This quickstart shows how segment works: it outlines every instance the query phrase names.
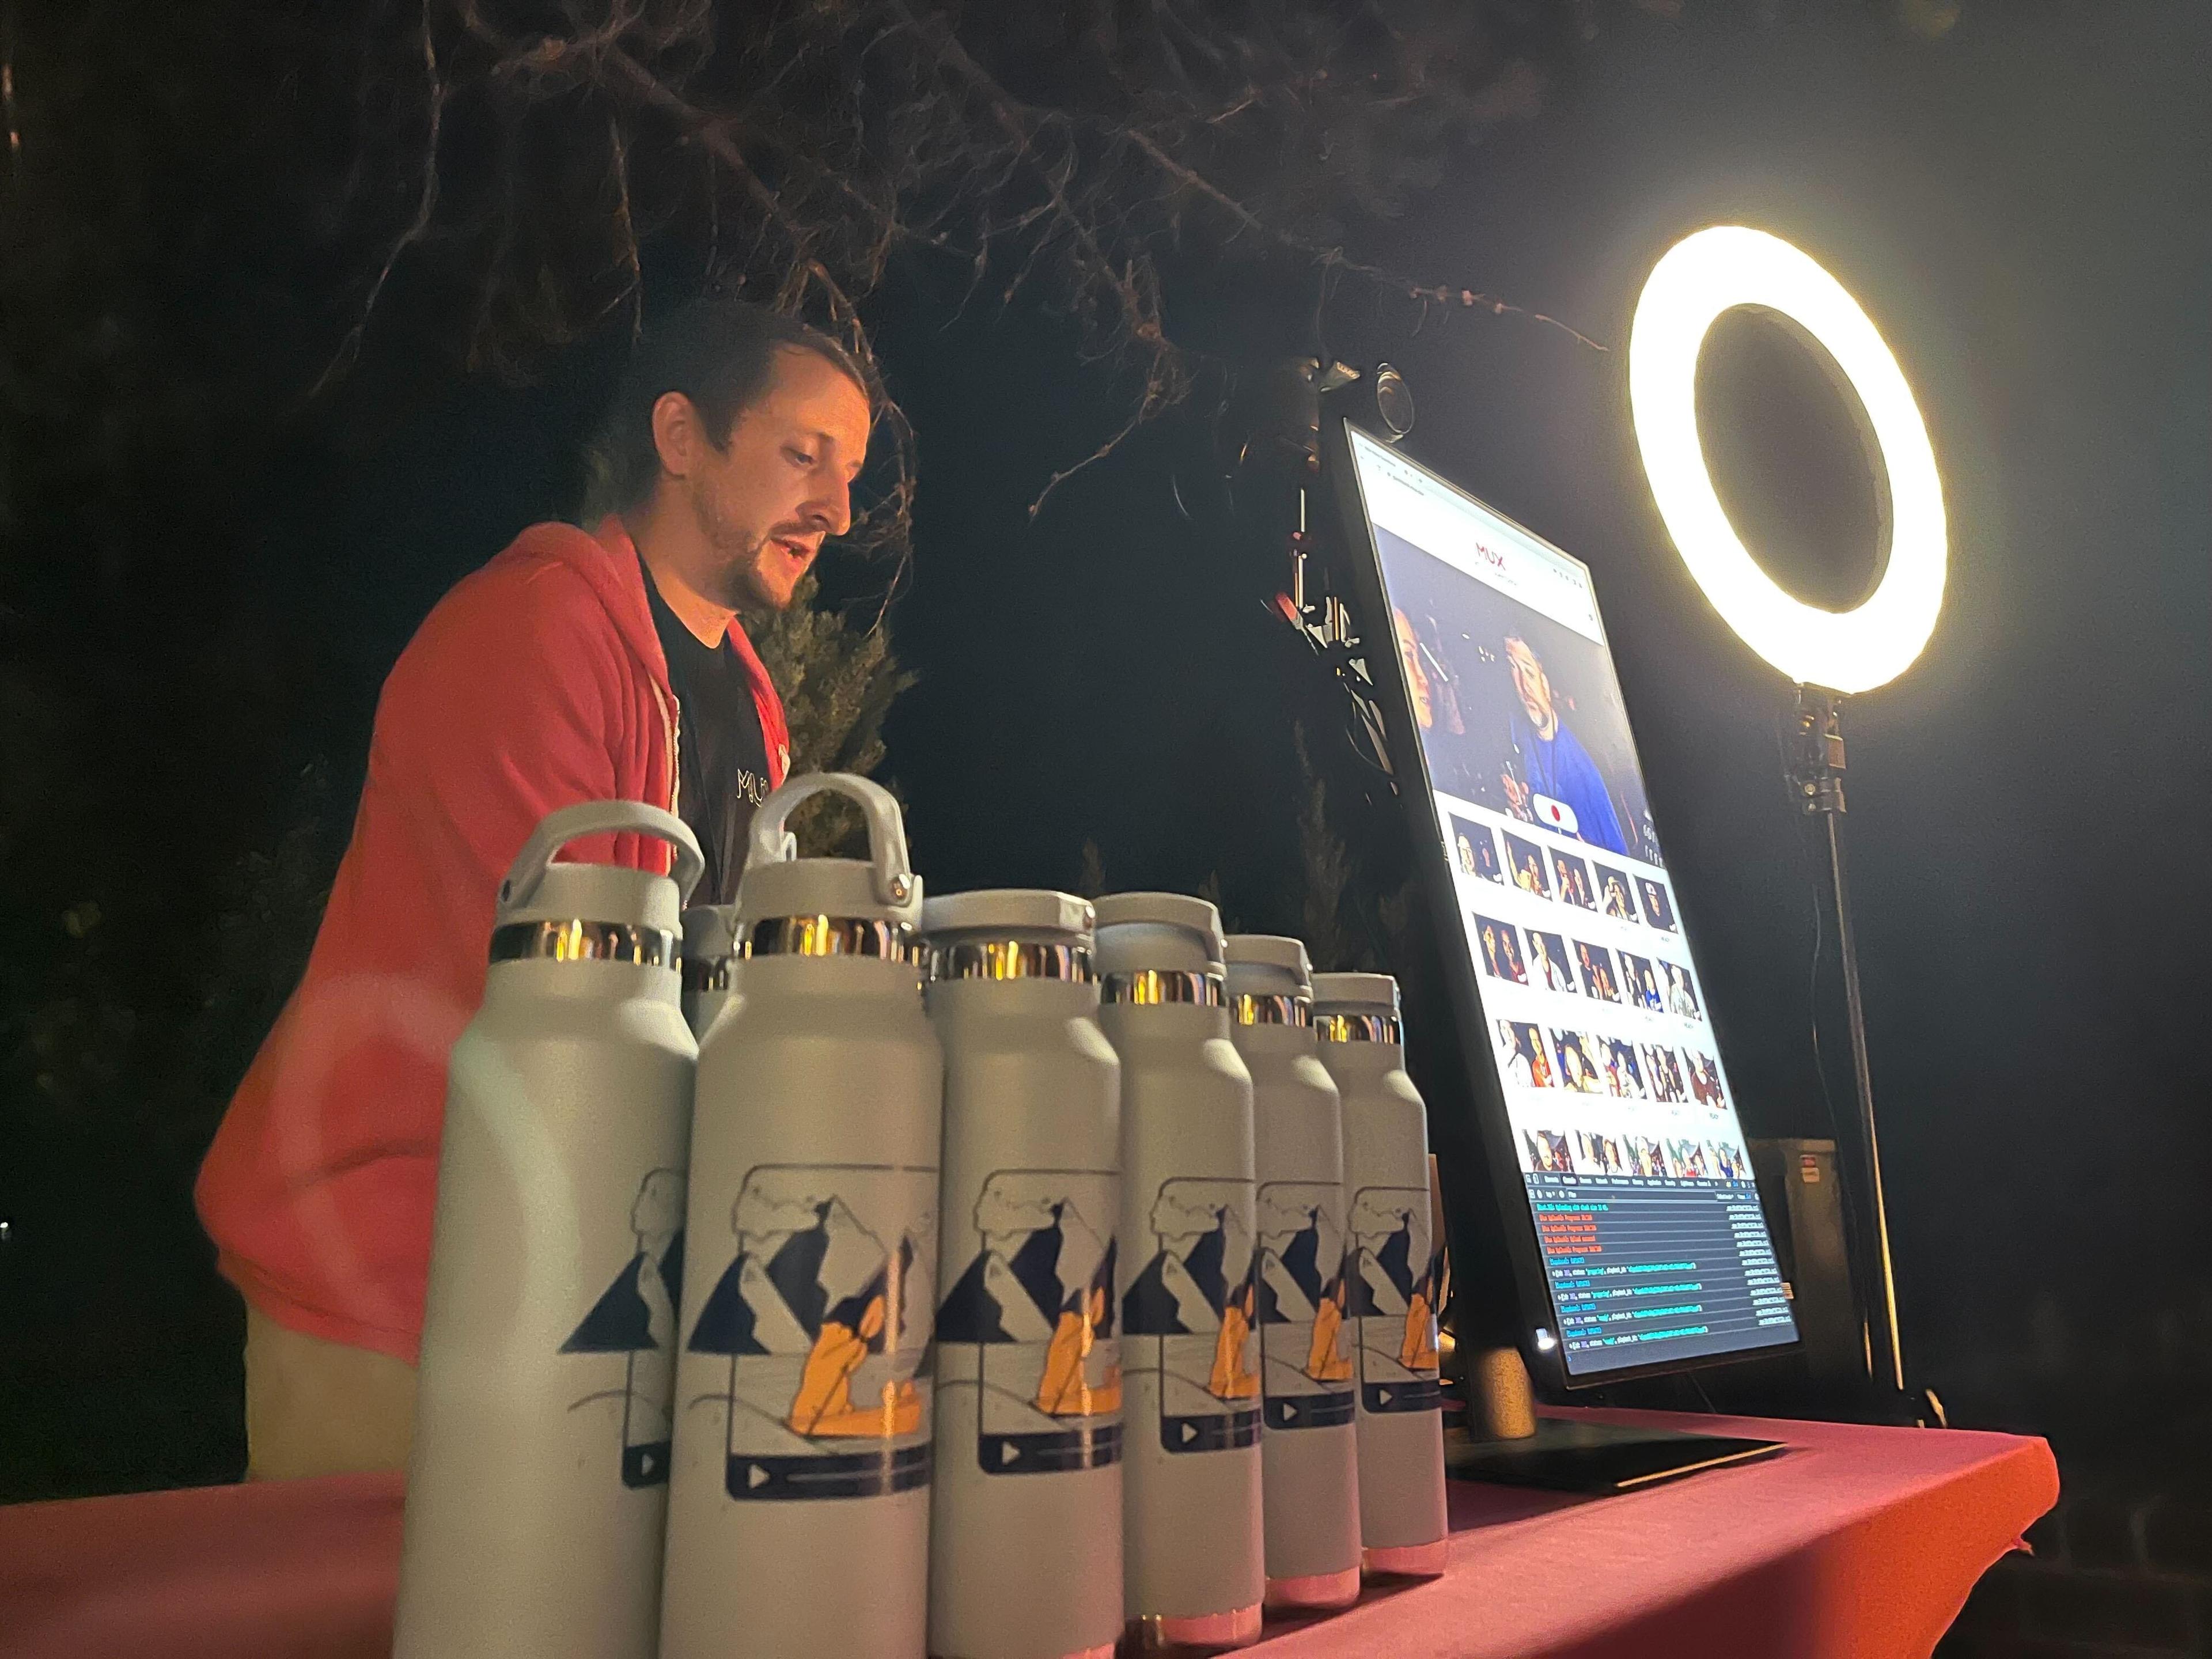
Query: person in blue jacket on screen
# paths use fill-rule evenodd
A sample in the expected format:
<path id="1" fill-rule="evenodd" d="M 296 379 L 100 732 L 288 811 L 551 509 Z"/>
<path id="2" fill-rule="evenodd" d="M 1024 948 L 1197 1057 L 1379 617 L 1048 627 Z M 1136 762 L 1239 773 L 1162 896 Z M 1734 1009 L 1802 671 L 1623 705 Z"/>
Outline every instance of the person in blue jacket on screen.
<path id="1" fill-rule="evenodd" d="M 1626 856 L 1628 848 L 1604 778 L 1594 760 L 1560 717 L 1547 675 L 1535 653 L 1519 635 L 1507 635 L 1504 647 L 1521 707 L 1510 716 L 1511 739 L 1520 756 L 1523 777 L 1516 780 L 1508 770 L 1502 781 L 1516 816 L 1535 821 L 1530 796 L 1537 793 L 1565 805 L 1575 815 L 1576 832 L 1583 842 Z"/>

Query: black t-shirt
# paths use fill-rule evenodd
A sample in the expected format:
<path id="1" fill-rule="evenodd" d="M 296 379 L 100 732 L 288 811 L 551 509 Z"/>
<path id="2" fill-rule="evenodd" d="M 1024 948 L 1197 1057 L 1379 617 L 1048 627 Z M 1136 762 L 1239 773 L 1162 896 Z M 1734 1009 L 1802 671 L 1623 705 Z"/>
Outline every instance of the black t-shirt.
<path id="1" fill-rule="evenodd" d="M 763 736 L 745 667 L 726 639 L 712 647 L 702 643 L 663 600 L 650 571 L 641 560 L 654 624 L 663 647 L 679 709 L 678 814 L 696 837 L 706 859 L 706 873 L 692 896 L 692 903 L 732 902 L 745 858 L 745 842 L 753 812 L 769 792 L 769 770 Z"/>

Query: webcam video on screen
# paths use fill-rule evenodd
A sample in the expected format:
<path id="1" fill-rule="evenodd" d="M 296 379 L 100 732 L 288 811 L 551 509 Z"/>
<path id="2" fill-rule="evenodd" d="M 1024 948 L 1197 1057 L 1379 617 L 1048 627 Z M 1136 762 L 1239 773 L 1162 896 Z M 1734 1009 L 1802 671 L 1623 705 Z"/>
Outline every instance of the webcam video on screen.
<path id="1" fill-rule="evenodd" d="M 1593 848 L 1662 866 L 1621 702 L 1602 646 L 1482 585 L 1468 581 L 1379 525 L 1374 532 L 1392 580 L 1392 624 L 1435 787 L 1443 792 L 1581 840 Z"/>

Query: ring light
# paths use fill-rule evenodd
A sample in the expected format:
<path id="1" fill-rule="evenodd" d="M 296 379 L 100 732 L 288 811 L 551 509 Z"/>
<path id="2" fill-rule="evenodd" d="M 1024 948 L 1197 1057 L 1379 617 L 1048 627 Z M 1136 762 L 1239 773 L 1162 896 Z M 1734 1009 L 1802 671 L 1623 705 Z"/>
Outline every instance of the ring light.
<path id="1" fill-rule="evenodd" d="M 1743 227 L 1713 227 L 1695 233 L 1673 246 L 1656 264 L 1639 298 L 1632 326 L 1629 368 L 1632 417 L 1648 478 L 1663 523 L 1708 600 L 1747 643 L 1792 680 L 1846 694 L 1872 690 L 1911 665 L 1929 636 L 1941 607 L 1947 558 L 1947 526 L 1940 479 L 1924 422 L 1897 362 L 1865 313 L 1838 282 L 1806 254 L 1775 236 Z M 1889 479 L 1892 520 L 1889 557 L 1875 591 L 1857 607 L 1837 613 L 1803 603 L 1782 589 L 1744 548 L 1715 492 L 1698 433 L 1695 399 L 1697 365 L 1706 331 L 1722 313 L 1741 306 L 1767 308 L 1796 323 L 1831 354 L 1860 401 Z"/>

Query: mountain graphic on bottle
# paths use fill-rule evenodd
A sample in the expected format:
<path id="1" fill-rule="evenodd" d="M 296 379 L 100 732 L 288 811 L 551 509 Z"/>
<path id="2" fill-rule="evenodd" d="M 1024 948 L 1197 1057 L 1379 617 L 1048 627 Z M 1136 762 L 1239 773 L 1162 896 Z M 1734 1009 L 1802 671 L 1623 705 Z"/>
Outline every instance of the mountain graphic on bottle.
<path id="1" fill-rule="evenodd" d="M 1261 1382 L 1257 1363 L 1256 1317 L 1258 1255 L 1249 1229 L 1250 1187 L 1242 1183 L 1188 1178 L 1164 1182 L 1149 1218 L 1158 1247 L 1122 1296 L 1123 1338 L 1152 1340 L 1150 1358 L 1162 1377 L 1160 1430 L 1164 1444 L 1170 1451 L 1196 1451 L 1250 1443 L 1258 1432 Z"/>
<path id="2" fill-rule="evenodd" d="M 1425 1189 L 1377 1187 L 1354 1194 L 1351 1225 L 1358 1244 L 1357 1266 L 1351 1274 L 1350 1315 L 1358 1324 L 1358 1344 L 1367 1410 L 1404 1411 L 1434 1408 L 1438 1403 L 1435 1296 L 1442 1269 L 1440 1255 L 1431 1251 Z"/>
<path id="3" fill-rule="evenodd" d="M 934 1332 L 939 1423 L 972 1424 L 974 1462 L 988 1476 L 1012 1478 L 1104 1467 L 1121 1460 L 1123 1384 L 1114 1292 L 1117 1245 L 1109 1218 L 1118 1209 L 1117 1180 L 1109 1170 L 997 1170 L 985 1177 L 971 1213 L 976 1248 L 938 1309 Z M 940 1451 L 951 1443 L 940 1431 Z"/>
<path id="4" fill-rule="evenodd" d="M 1279 1245 L 1264 1251 L 1255 1283 L 1257 1322 L 1262 1328 L 1304 1327 L 1307 1337 L 1297 1357 L 1298 1369 L 1306 1379 L 1319 1385 L 1348 1381 L 1353 1372 L 1350 1357 L 1340 1350 L 1340 1337 L 1347 1308 L 1347 1289 L 1340 1231 L 1325 1221 L 1321 1205 L 1303 1205 L 1295 1217 L 1300 1223 Z M 1280 1237 L 1263 1214 L 1263 1243 L 1271 1245 Z"/>
<path id="5" fill-rule="evenodd" d="M 622 1480 L 631 1488 L 665 1483 L 673 1430 L 669 1413 L 684 1266 L 685 1183 L 681 1170 L 656 1168 L 642 1178 L 629 1218 L 636 1249 L 560 1347 L 561 1355 L 626 1355 L 622 1382 Z M 575 1402 L 573 1409 L 615 1395 L 613 1387 L 594 1389 Z"/>
<path id="6" fill-rule="evenodd" d="M 884 1354 L 907 1330 L 911 1308 L 901 1291 L 916 1258 L 911 1240 L 902 1238 L 896 1252 L 886 1249 L 841 1200 L 834 1195 L 811 1202 L 812 1224 L 784 1234 L 764 1255 L 743 1249 L 709 1292 L 687 1346 L 691 1352 L 734 1356 L 787 1354 L 804 1340 L 807 1357 L 784 1420 L 792 1431 L 811 1438 L 888 1437 L 915 1432 L 921 1425 L 921 1403 L 912 1379 L 884 1382 L 879 1400 L 854 1403 L 852 1376 L 866 1358 Z M 875 1268 L 854 1288 L 833 1293 L 825 1271 L 833 1255 L 873 1252 Z"/>
<path id="7" fill-rule="evenodd" d="M 1115 1336 L 1112 1286 L 1117 1248 L 1109 1233 L 1104 1239 L 1065 1198 L 1036 1206 L 1042 1224 L 1023 1230 L 983 1225 L 986 1247 L 964 1270 L 937 1312 L 936 1337 L 939 1344 L 1044 1345 L 1043 1371 L 1031 1403 L 1049 1416 L 1081 1416 L 1118 1408 L 1121 1390 L 1117 1370 L 1097 1389 L 1085 1384 L 1082 1363 L 1095 1344 Z M 1072 1284 L 1061 1276 L 1064 1263 L 1079 1275 Z"/>

